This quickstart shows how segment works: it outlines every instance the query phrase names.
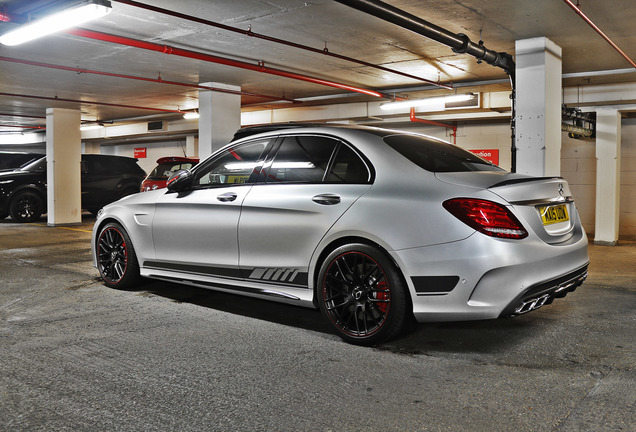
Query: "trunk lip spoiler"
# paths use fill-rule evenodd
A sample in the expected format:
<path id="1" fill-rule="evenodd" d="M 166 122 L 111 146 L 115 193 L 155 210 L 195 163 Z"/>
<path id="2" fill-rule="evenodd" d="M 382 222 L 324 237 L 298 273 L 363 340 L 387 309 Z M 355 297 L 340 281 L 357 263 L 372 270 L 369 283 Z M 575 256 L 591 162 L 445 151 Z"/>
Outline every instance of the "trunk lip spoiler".
<path id="1" fill-rule="evenodd" d="M 531 182 L 535 181 L 556 180 L 564 180 L 564 178 L 559 176 L 555 176 L 551 177 L 530 177 L 513 179 L 505 180 L 488 187 L 489 190 L 494 188 L 516 184 Z"/>

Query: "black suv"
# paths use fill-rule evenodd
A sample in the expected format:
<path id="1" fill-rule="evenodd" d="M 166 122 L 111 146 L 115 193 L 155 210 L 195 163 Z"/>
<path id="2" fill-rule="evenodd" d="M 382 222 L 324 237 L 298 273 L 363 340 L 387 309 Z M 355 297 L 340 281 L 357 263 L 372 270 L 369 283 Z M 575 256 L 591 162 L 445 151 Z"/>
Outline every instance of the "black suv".
<path id="1" fill-rule="evenodd" d="M 142 168 L 136 163 L 137 159 L 127 157 L 91 154 L 82 154 L 81 159 L 81 188 L 82 208 L 87 210 L 94 214 L 103 206 L 128 195 L 139 192 L 141 182 L 146 175 Z M 29 222 L 38 219 L 46 210 L 47 201 L 46 186 L 47 179 L 46 168 L 46 157 L 42 157 L 17 169 L 0 171 L 0 219 L 5 219 L 9 214 L 16 222 Z"/>

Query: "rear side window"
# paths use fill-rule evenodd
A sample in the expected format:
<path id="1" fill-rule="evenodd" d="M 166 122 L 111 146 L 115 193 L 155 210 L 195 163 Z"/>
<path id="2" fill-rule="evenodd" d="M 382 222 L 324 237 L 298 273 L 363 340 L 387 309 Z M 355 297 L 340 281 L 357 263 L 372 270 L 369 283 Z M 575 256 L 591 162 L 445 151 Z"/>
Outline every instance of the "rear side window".
<path id="1" fill-rule="evenodd" d="M 352 149 L 341 143 L 333 163 L 325 181 L 331 183 L 368 183 L 370 179 L 370 174 L 366 164 L 363 161 Z"/>
<path id="2" fill-rule="evenodd" d="M 428 171 L 435 172 L 456 172 L 479 171 L 503 171 L 502 169 L 480 158 L 472 153 L 455 146 L 424 137 L 413 135 L 391 135 L 385 137 L 384 141 L 391 147 L 415 164 Z"/>
<path id="3" fill-rule="evenodd" d="M 271 183 L 281 182 L 290 183 L 317 183 L 322 182 L 332 156 L 339 142 L 327 137 L 303 135 L 297 136 L 285 137 L 267 173 L 266 182 Z"/>

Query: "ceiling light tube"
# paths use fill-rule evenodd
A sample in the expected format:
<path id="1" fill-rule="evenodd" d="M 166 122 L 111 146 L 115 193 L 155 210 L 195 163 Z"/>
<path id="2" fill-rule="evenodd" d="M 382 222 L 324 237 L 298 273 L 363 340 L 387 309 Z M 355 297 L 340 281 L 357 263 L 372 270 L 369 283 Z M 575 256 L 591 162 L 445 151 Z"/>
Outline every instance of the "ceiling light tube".
<path id="1" fill-rule="evenodd" d="M 111 12 L 110 1 L 94 0 L 87 2 L 83 2 L 78 6 L 60 11 L 47 16 L 27 23 L 1 36 L 0 37 L 0 43 L 9 46 L 14 46 L 57 32 L 73 27 L 104 16 Z"/>
<path id="2" fill-rule="evenodd" d="M 104 125 L 102 124 L 88 124 L 80 126 L 80 130 L 82 131 L 86 131 L 100 129 L 104 128 Z"/>
<path id="3" fill-rule="evenodd" d="M 196 119 L 198 119 L 200 116 L 198 112 L 197 111 L 194 111 L 190 112 L 186 112 L 183 114 L 183 118 L 187 120 Z"/>
<path id="4" fill-rule="evenodd" d="M 397 110 L 415 108 L 432 107 L 436 106 L 443 110 L 444 108 L 444 104 L 449 103 L 467 101 L 475 97 L 475 95 L 471 93 L 467 93 L 463 94 L 459 94 L 423 99 L 406 100 L 402 101 L 388 102 L 380 105 L 381 110 Z"/>

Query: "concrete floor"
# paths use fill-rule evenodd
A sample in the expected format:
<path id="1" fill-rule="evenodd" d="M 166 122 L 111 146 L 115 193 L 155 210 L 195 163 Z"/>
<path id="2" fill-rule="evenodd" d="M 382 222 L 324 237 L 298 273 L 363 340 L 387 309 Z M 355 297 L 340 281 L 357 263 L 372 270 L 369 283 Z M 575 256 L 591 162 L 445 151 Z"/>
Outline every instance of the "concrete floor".
<path id="1" fill-rule="evenodd" d="M 590 246 L 591 264 L 589 280 L 575 292 L 549 306 L 518 318 L 489 321 L 419 325 L 397 340 L 380 347 L 364 348 L 348 345 L 332 334 L 316 311 L 152 281 L 132 291 L 110 290 L 100 283 L 90 263 L 89 238 L 93 220 L 87 217 L 81 226 L 70 228 L 47 227 L 45 222 L 23 225 L 0 220 L 0 431 L 532 431 L 636 431 L 636 243 L 612 247 Z"/>

